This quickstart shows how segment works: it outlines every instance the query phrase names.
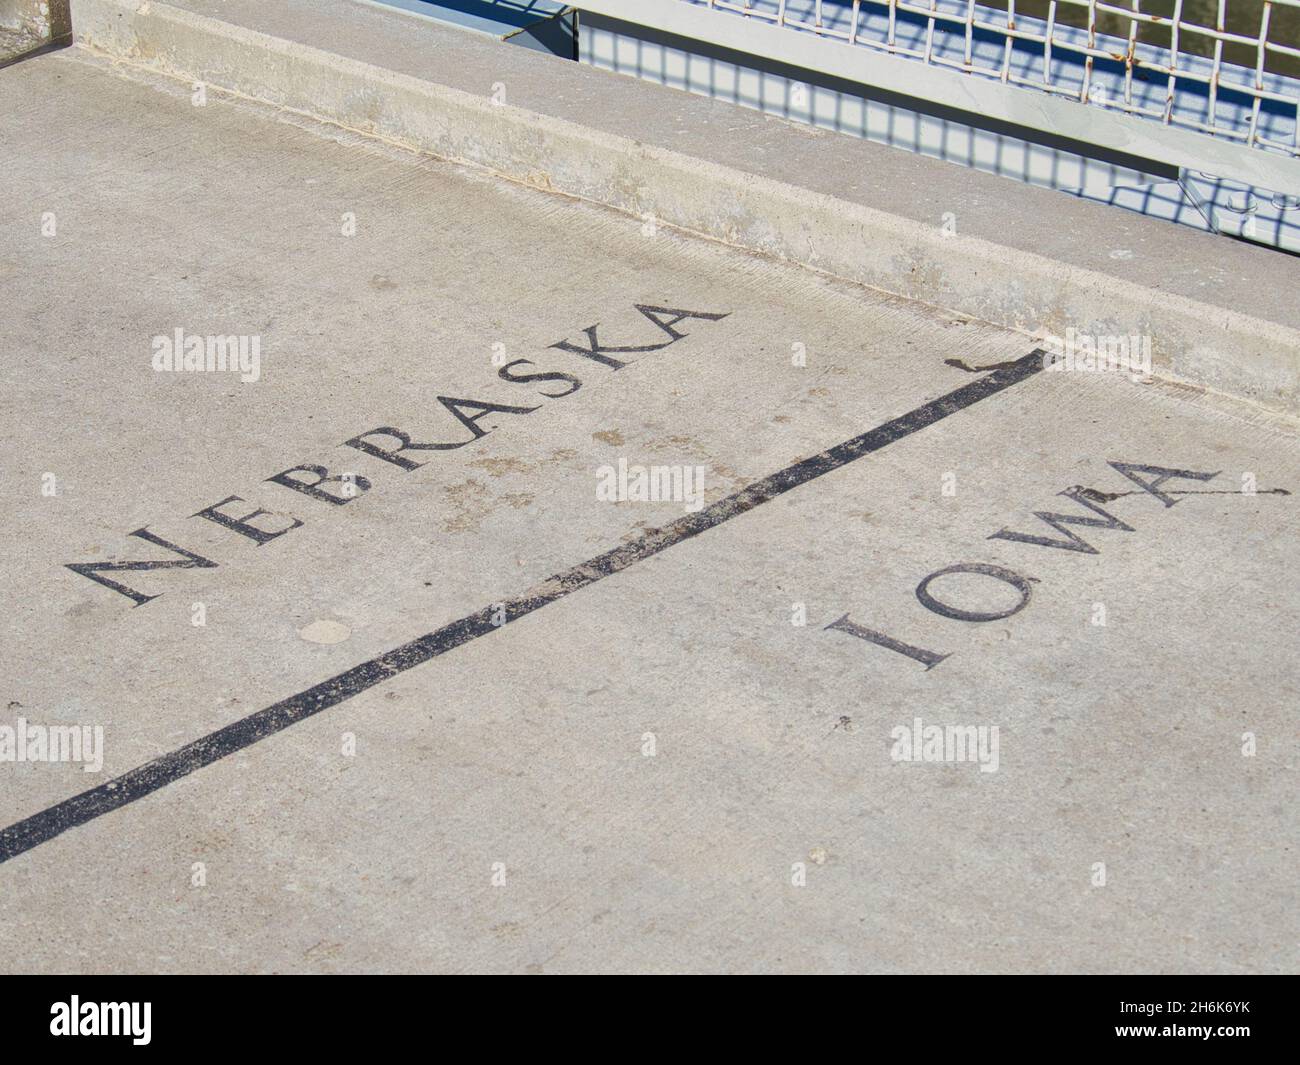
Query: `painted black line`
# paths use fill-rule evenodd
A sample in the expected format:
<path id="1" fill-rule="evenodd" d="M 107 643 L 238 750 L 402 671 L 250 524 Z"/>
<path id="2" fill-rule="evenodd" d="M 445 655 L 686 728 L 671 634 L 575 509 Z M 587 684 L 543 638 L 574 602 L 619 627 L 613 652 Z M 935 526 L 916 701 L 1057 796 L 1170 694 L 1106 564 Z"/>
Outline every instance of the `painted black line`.
<path id="1" fill-rule="evenodd" d="M 492 605 L 440 628 L 226 726 L 109 781 L 30 816 L 0 831 L 0 862 L 7 861 L 67 831 L 142 798 L 199 769 L 246 748 L 405 671 L 498 629 Z M 1044 367 L 1045 352 L 1038 349 L 988 375 L 849 440 L 770 475 L 721 500 L 556 575 L 504 604 L 507 623 L 541 608 L 755 508 L 791 490 L 914 433 L 1032 376 Z"/>

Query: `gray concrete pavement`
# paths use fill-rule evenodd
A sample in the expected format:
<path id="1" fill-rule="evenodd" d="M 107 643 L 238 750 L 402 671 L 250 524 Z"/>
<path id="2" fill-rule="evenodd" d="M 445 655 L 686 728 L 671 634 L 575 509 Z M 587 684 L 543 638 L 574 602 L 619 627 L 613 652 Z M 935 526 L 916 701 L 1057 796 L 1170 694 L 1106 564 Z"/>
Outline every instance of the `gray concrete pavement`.
<path id="1" fill-rule="evenodd" d="M 0 70 L 0 321 L 3 490 L 5 725 L 102 727 L 103 769 L 37 760 L 0 762 L 0 958 L 8 971 L 1286 971 L 1300 960 L 1295 878 L 1296 508 L 1300 461 L 1293 423 L 1227 400 L 1117 373 L 967 371 L 1021 359 L 1034 343 L 1014 333 L 238 101 L 121 71 L 74 49 Z M 705 507 L 884 424 L 865 454 L 527 613 L 524 596 L 621 544 L 636 553 L 697 502 L 600 499 L 610 467 L 702 468 Z M 43 812 L 323 682 L 501 603 L 505 624 L 415 665 L 336 682 L 328 708 L 116 804 L 111 797 L 66 832 Z M 998 729 L 995 762 L 901 760 L 898 731 L 929 725 Z M 178 328 L 186 337 L 247 337 L 245 373 L 155 370 Z M 338 503 L 267 480 L 302 463 L 353 480 L 320 484 Z M 109 560 L 172 560 L 184 568 L 71 571 Z M 938 409 L 932 402 L 992 376 L 1006 386 Z M 400 452 L 381 426 L 448 448 Z M 1034 512 L 1088 518 L 1054 527 Z"/>

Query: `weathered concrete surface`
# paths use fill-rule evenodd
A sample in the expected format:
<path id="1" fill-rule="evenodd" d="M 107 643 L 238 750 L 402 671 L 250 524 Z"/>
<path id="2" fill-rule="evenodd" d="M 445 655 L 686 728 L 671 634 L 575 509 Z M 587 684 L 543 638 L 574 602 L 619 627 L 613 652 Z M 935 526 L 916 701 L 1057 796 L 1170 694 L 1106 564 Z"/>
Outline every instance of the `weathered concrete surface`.
<path id="1" fill-rule="evenodd" d="M 52 10 L 50 0 L 0 0 L 0 65 L 8 64 L 36 50 L 60 40 L 70 39 L 70 23 L 66 4 L 55 0 Z"/>
<path id="2" fill-rule="evenodd" d="M 1040 373 L 878 451 L 0 864 L 0 957 L 9 971 L 623 971 L 1293 971 L 1300 961 L 1295 879 L 1296 504 L 1300 456 L 1292 425 L 1217 398 L 1110 374 Z M 681 516 L 682 503 L 597 502 L 597 468 L 608 463 L 703 465 L 708 502 L 979 379 L 944 360 L 983 366 L 1026 354 L 1024 336 L 947 314 L 214 95 L 197 108 L 186 85 L 129 80 L 73 49 L 0 71 L 0 302 L 0 419 L 10 456 L 3 469 L 3 720 L 104 727 L 104 767 L 0 762 L 0 829 Z M 1028 606 L 998 622 L 968 623 L 927 611 L 913 592 L 925 575 L 960 562 L 995 564 L 1034 580 Z M 409 454 L 427 465 L 407 471 L 341 443 L 379 425 L 403 428 L 418 442 L 469 438 L 437 396 L 541 408 L 485 418 L 496 429 L 463 449 Z M 893 761 L 891 730 L 918 717 L 927 723 L 1000 727 L 1000 768 Z M 153 371 L 151 340 L 173 332 L 260 336 L 260 377 Z M 988 538 L 999 529 L 1056 537 L 1032 512 L 1092 513 L 1056 493 L 1086 485 L 1130 531 L 1070 526 L 1098 555 Z M 141 606 L 65 567 L 67 563 L 178 557 L 128 535 L 142 526 L 218 566 L 107 575 L 156 598 Z M 615 371 L 556 342 L 649 346 L 668 339 L 634 303 L 729 315 L 679 322 L 682 338 Z M 311 499 L 265 479 L 300 462 L 367 477 L 372 487 L 342 506 Z M 1168 507 L 1108 466 L 1114 461 L 1218 473 Z M 988 576 L 935 583 L 934 593 L 969 610 L 1008 611 L 1017 594 Z M 264 545 L 193 514 L 235 494 L 225 513 L 304 525 Z M 843 616 L 950 658 L 932 668 L 827 626 Z M 497 354 L 578 377 L 583 384 L 500 380 Z"/>
<path id="3" fill-rule="evenodd" d="M 70 14 L 67 0 L 0 0 L 0 30 L 18 31 L 25 35 L 45 41 L 65 36 L 71 32 Z"/>
<path id="4" fill-rule="evenodd" d="M 0 26 L 0 63 L 7 63 L 39 46 L 42 42 L 24 30 L 7 29 Z"/>
<path id="5" fill-rule="evenodd" d="M 71 44 L 71 22 L 67 0 L 0 0 L 0 67 L 9 66 L 48 51 Z"/>
<path id="6" fill-rule="evenodd" d="M 182 0 L 142 4 L 134 0 L 72 0 L 77 39 L 112 56 L 300 111 L 551 190 L 561 191 L 981 319 L 1028 332 L 1150 335 L 1159 373 L 1293 412 L 1300 411 L 1300 266 L 1296 259 L 930 160 L 540 55 L 519 55 L 475 34 L 346 0 Z"/>

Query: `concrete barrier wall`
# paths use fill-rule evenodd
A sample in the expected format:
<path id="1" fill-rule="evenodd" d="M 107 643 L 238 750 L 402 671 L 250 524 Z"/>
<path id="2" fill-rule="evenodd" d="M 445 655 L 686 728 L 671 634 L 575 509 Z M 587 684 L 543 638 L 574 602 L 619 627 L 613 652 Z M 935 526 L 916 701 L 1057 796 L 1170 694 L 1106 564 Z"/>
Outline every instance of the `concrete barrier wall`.
<path id="1" fill-rule="evenodd" d="M 227 21 L 238 5 L 220 8 L 220 20 L 177 5 L 134 0 L 71 0 L 77 43 L 115 58 L 319 118 L 545 189 L 573 195 L 903 296 L 1030 333 L 1150 336 L 1154 372 L 1291 412 L 1300 411 L 1300 335 L 1293 308 L 1268 318 L 1236 309 L 1258 305 L 1262 286 L 1295 290 L 1297 263 L 1274 252 L 1229 246 L 1230 242 L 1150 222 L 1151 288 L 1110 267 L 1095 248 L 1074 258 L 1041 254 L 1013 241 L 945 231 L 938 218 L 924 221 L 837 194 L 770 176 L 766 169 L 740 169 L 721 158 L 611 132 L 616 119 L 602 120 L 599 92 L 583 101 L 592 124 L 548 112 L 549 107 L 496 105 L 491 98 Z M 849 189 L 862 172 L 880 174 L 897 189 L 946 183 L 953 203 L 979 202 L 982 211 L 1023 227 L 1030 192 L 1050 196 L 1051 218 L 1032 220 L 1044 233 L 1041 246 L 1052 246 L 1050 230 L 1073 226 L 1080 246 L 1102 240 L 1097 223 L 1108 209 L 1010 184 L 963 186 L 981 176 L 858 141 L 847 148 L 771 121 L 763 131 L 772 159 L 803 152 L 823 167 L 845 167 L 839 188 Z M 485 90 L 492 70 L 535 59 L 551 65 L 510 72 L 515 80 L 605 77 L 628 80 L 550 59 L 497 50 L 484 68 Z M 707 137 L 722 142 L 729 134 L 709 103 L 680 93 L 674 96 L 676 124 L 703 123 Z M 1186 251 L 1203 258 L 1204 278 L 1185 269 L 1180 291 L 1162 271 L 1160 242 L 1168 261 Z M 359 5 L 329 4 L 319 17 L 345 18 L 380 15 Z M 456 33 L 406 19 L 402 33 Z M 662 107 L 664 99 L 646 96 L 645 107 Z M 306 8 L 294 24 L 313 22 Z M 672 92 L 636 84 L 639 92 Z"/>
<path id="2" fill-rule="evenodd" d="M 17 31 L 35 37 L 44 42 L 66 37 L 71 31 L 70 14 L 68 0 L 0 0 L 0 28 Z"/>

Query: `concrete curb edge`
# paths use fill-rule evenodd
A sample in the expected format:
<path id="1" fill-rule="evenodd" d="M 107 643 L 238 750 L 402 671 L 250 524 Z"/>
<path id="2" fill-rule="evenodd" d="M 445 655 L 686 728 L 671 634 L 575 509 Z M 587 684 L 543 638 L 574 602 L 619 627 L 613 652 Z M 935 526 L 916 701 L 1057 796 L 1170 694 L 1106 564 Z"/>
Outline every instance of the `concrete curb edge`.
<path id="1" fill-rule="evenodd" d="M 949 235 L 932 225 L 531 110 L 493 103 L 491 99 L 171 6 L 138 0 L 71 0 L 76 44 L 119 60 L 302 113 L 459 163 L 477 166 L 529 186 L 572 195 L 885 291 L 1031 334 L 1064 334 L 1067 327 L 1091 335 L 1150 335 L 1155 373 L 1293 414 L 1300 410 L 1300 330 L 969 236 Z"/>

